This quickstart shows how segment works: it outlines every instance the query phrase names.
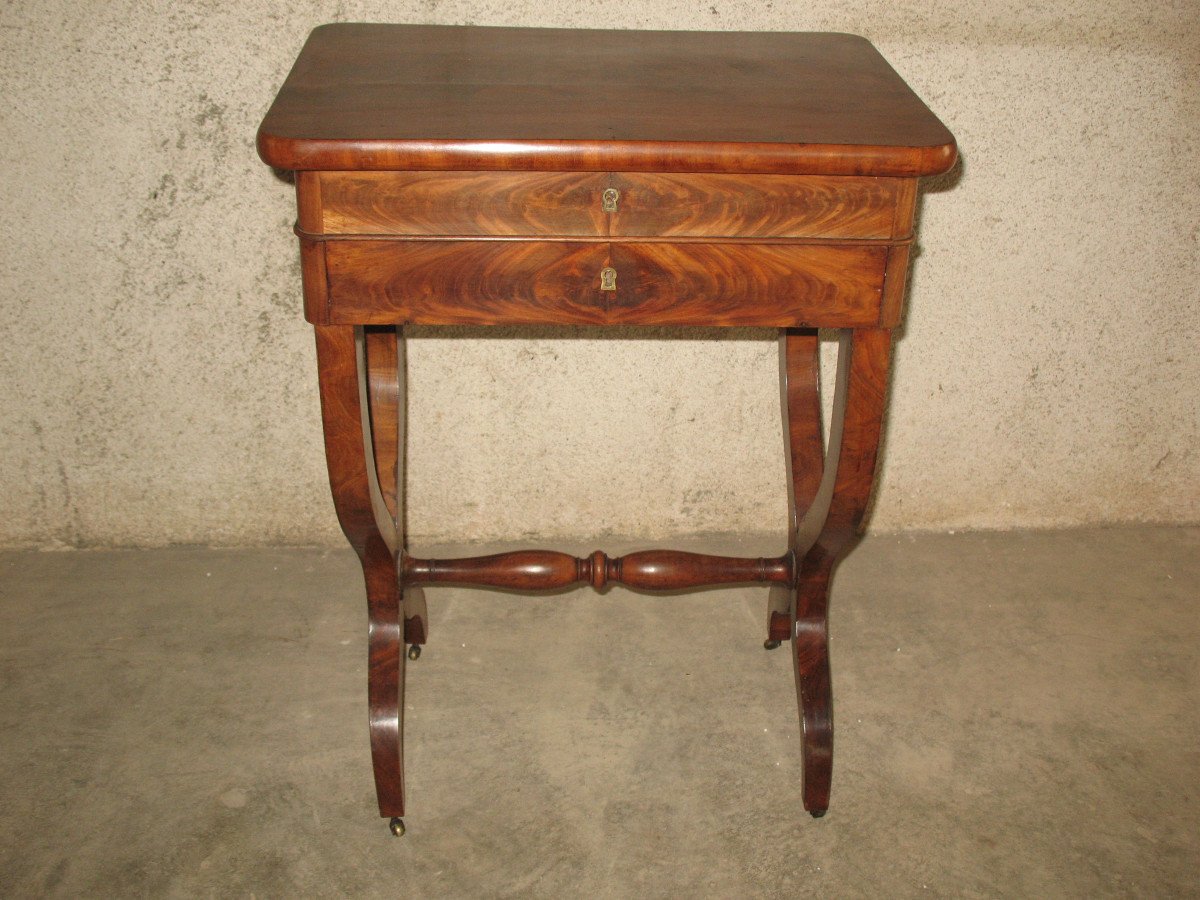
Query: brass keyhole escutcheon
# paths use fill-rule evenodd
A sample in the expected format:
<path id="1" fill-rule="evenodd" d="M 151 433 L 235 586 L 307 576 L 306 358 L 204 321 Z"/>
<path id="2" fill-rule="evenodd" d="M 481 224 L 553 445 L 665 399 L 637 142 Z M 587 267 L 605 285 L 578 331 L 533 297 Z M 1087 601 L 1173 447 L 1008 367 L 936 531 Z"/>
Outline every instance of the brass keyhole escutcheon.
<path id="1" fill-rule="evenodd" d="M 617 273 L 615 269 L 611 267 L 604 267 L 600 273 L 600 289 L 604 291 L 616 291 L 616 281 Z"/>
<path id="2" fill-rule="evenodd" d="M 616 212 L 618 207 L 619 191 L 614 188 L 608 188 L 602 192 L 602 207 L 605 212 Z"/>

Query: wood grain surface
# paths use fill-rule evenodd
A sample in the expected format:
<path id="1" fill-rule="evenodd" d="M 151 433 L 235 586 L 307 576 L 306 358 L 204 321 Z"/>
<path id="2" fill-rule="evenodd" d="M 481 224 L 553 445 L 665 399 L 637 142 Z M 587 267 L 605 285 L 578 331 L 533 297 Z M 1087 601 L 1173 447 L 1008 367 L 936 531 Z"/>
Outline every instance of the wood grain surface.
<path id="1" fill-rule="evenodd" d="M 422 584 L 477 584 L 529 591 L 621 583 L 638 590 L 665 591 L 732 583 L 769 584 L 768 638 L 790 638 L 801 728 L 804 807 L 818 817 L 829 807 L 833 730 L 827 617 L 831 578 L 861 528 L 871 494 L 886 401 L 891 333 L 901 320 L 919 176 L 947 171 L 956 160 L 955 140 L 867 41 L 849 34 L 658 32 L 337 24 L 315 29 L 258 131 L 259 153 L 271 166 L 295 170 L 306 318 L 314 322 L 329 479 L 339 520 L 364 569 L 369 613 L 368 706 L 372 756 L 380 814 L 403 814 L 404 642 L 423 643 L 429 626 Z M 409 557 L 404 538 L 405 361 L 402 325 L 534 325 L 539 324 L 768 326 L 781 328 L 781 384 L 789 491 L 789 542 L 784 556 L 752 559 L 647 550 L 612 558 L 599 551 L 582 558 L 540 549 L 447 561 Z M 822 439 L 817 327 L 842 329 L 830 435 Z"/>
<path id="2" fill-rule="evenodd" d="M 779 349 L 781 405 L 788 490 L 789 552 L 795 554 L 797 550 L 798 526 L 815 502 L 824 474 L 824 443 L 821 398 L 819 339 L 817 329 L 787 329 L 780 332 Z M 767 640 L 781 642 L 789 640 L 792 634 L 794 606 L 794 585 L 785 590 L 773 588 L 768 603 Z"/>
<path id="3" fill-rule="evenodd" d="M 328 233 L 422 235 L 559 235 L 602 236 L 608 232 L 608 214 L 602 210 L 601 196 L 610 179 L 604 173 L 476 172 L 340 172 L 320 174 L 323 203 L 323 230 Z"/>
<path id="4" fill-rule="evenodd" d="M 407 417 L 406 388 L 407 363 L 405 339 L 402 330 L 392 326 L 374 326 L 363 329 L 370 442 L 375 466 L 375 474 L 382 500 L 393 522 L 396 536 L 394 543 L 401 552 L 405 546 L 405 477 Z M 423 645 L 428 639 L 428 618 L 424 593 L 420 587 L 403 584 L 404 642 Z"/>
<path id="5" fill-rule="evenodd" d="M 827 327 L 877 325 L 887 246 L 845 245 L 560 242 L 546 241 L 331 241 L 326 244 L 330 322 L 381 324 L 662 324 L 790 327 L 821 324 Z M 600 270 L 611 265 L 617 272 L 615 291 L 600 290 Z"/>
<path id="6" fill-rule="evenodd" d="M 647 550 L 610 558 L 600 550 L 582 558 L 548 550 L 523 550 L 478 557 L 451 559 L 405 558 L 403 577 L 410 584 L 450 584 L 495 587 L 524 591 L 560 590 L 576 584 L 590 584 L 598 591 L 614 583 L 642 591 L 667 591 L 743 583 L 772 584 L 790 584 L 793 578 L 792 557 L 760 558 L 727 557 L 668 550 Z"/>
<path id="7" fill-rule="evenodd" d="M 863 522 L 871 496 L 887 394 L 892 335 L 886 329 L 863 329 L 841 332 L 833 415 L 822 480 L 813 503 L 798 525 L 794 541 L 798 561 L 793 610 L 792 656 L 802 734 L 804 774 L 804 807 L 816 816 L 823 815 L 829 804 L 833 751 L 832 687 L 828 642 L 829 587 L 835 567 L 851 548 Z"/>
<path id="8" fill-rule="evenodd" d="M 611 236 L 645 236 L 890 238 L 900 179 L 807 176 L 705 174 L 615 173 L 610 182 L 620 193 L 617 213 L 612 213 Z"/>
<path id="9" fill-rule="evenodd" d="M 264 161 L 277 168 L 325 170 L 488 169 L 714 172 L 920 176 L 948 170 L 957 155 L 953 137 L 866 39 L 849 34 L 587 30 L 360 24 L 333 24 L 314 29 L 260 128 L 257 145 Z"/>
<path id="10" fill-rule="evenodd" d="M 893 236 L 898 200 L 909 180 L 865 177 L 702 174 L 477 172 L 416 172 L 319 172 L 320 215 L 301 218 L 318 223 L 313 232 L 356 235 L 552 236 L 807 237 L 886 239 Z M 606 188 L 617 191 L 616 211 L 605 211 L 602 198 Z"/>
<path id="11" fill-rule="evenodd" d="M 324 326 L 316 328 L 318 371 L 329 480 L 339 523 L 362 565 L 366 587 L 368 612 L 368 688 L 369 732 L 378 806 L 382 817 L 404 815 L 404 783 L 402 757 L 405 662 L 398 573 L 395 561 L 397 539 L 392 519 L 382 520 L 372 494 L 373 472 L 368 470 L 368 461 L 375 461 L 367 440 L 366 386 L 361 381 L 354 327 Z"/>
<path id="12" fill-rule="evenodd" d="M 613 243 L 611 256 L 618 283 L 610 315 L 618 322 L 683 325 L 701 323 L 712 325 L 789 327 L 821 324 L 831 328 L 878 322 L 881 279 L 888 248 L 881 246 L 780 244 L 656 243 Z"/>

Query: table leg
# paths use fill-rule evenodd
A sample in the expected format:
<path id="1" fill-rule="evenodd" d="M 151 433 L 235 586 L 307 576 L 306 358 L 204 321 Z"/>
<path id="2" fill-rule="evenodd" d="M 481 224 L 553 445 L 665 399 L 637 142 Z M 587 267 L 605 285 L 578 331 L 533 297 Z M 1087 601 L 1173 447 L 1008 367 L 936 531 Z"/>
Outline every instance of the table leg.
<path id="1" fill-rule="evenodd" d="M 819 343 L 817 329 L 785 329 L 780 331 L 780 370 L 781 402 L 787 476 L 789 517 L 789 551 L 794 557 L 798 524 L 813 502 L 822 479 L 824 448 L 819 377 Z M 773 587 L 769 595 L 766 648 L 774 649 L 792 636 L 793 591 L 788 587 Z"/>
<path id="2" fill-rule="evenodd" d="M 871 494 L 885 403 L 891 348 L 891 332 L 879 328 L 841 331 L 832 423 L 820 481 L 814 491 L 810 473 L 797 476 L 798 465 L 812 461 L 813 428 L 796 429 L 793 423 L 797 411 L 813 412 L 806 388 L 810 348 L 804 342 L 785 340 L 785 410 L 789 417 L 789 455 L 793 509 L 808 508 L 795 524 L 791 545 L 798 563 L 792 606 L 791 638 L 802 738 L 805 808 L 817 818 L 828 808 L 832 768 L 833 735 L 827 616 L 829 587 L 835 567 L 852 546 L 862 524 Z M 806 373 L 795 393 L 790 388 L 793 371 Z M 819 441 L 820 416 L 817 408 L 815 429 Z M 796 405 L 790 401 L 794 393 L 802 399 Z"/>
<path id="3" fill-rule="evenodd" d="M 379 811 L 383 817 L 393 817 L 393 831 L 404 828 L 398 817 L 404 812 L 403 753 L 404 636 L 397 555 L 403 551 L 402 449 L 403 393 L 399 337 L 395 331 L 366 333 L 351 326 L 316 326 L 318 366 L 327 463 L 334 502 L 340 525 L 362 562 L 368 602 L 368 695 L 370 740 Z M 380 489 L 381 473 L 394 488 Z M 388 366 L 395 374 L 389 388 Z M 373 424 L 371 397 L 376 400 Z"/>
<path id="4" fill-rule="evenodd" d="M 401 549 L 407 550 L 405 522 L 406 374 L 406 346 L 402 330 L 388 325 L 363 328 L 368 385 L 369 438 L 372 444 L 377 479 L 384 502 L 392 519 Z M 419 586 L 403 587 L 404 641 L 411 645 L 409 657 L 416 659 L 428 638 L 428 618 L 424 592 Z"/>

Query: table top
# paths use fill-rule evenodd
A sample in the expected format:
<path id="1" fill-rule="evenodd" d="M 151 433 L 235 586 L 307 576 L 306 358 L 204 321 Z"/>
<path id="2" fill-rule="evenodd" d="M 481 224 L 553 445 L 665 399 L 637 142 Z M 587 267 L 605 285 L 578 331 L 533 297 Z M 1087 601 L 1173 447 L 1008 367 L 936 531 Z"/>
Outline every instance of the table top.
<path id="1" fill-rule="evenodd" d="M 950 169 L 957 155 L 953 136 L 866 39 L 849 34 L 583 30 L 333 23 L 314 29 L 260 128 L 257 142 L 262 159 L 276 168 L 299 170 L 475 169 L 676 171 L 905 176 L 930 175 Z"/>

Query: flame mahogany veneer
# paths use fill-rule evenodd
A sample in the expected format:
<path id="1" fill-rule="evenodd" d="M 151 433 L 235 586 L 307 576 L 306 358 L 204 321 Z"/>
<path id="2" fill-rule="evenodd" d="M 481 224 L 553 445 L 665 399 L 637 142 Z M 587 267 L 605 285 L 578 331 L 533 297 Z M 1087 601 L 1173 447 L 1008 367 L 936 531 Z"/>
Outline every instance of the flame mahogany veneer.
<path id="1" fill-rule="evenodd" d="M 888 246 L 713 243 L 623 243 L 528 241 L 362 241 L 310 242 L 313 253 L 325 247 L 326 303 L 322 324 L 481 324 L 689 325 L 703 320 L 711 325 L 789 327 L 823 324 L 827 327 L 869 327 L 881 324 Z M 603 290 L 599 275 L 607 266 L 615 270 L 616 290 Z"/>
<path id="2" fill-rule="evenodd" d="M 513 236 L 545 234 L 596 238 L 625 236 L 777 238 L 781 237 L 890 238 L 903 179 L 874 177 L 702 174 L 418 171 L 414 172 L 324 172 L 317 176 L 321 205 L 320 232 L 330 234 Z M 608 188 L 617 191 L 616 211 L 606 212 L 596 201 Z"/>
<path id="3" fill-rule="evenodd" d="M 956 157 L 953 137 L 867 42 L 852 35 L 646 32 L 333 24 L 315 29 L 259 130 L 258 149 L 268 165 L 295 171 L 306 318 L 315 326 L 327 463 L 337 516 L 364 569 L 369 613 L 368 719 L 379 811 L 402 832 L 404 644 L 415 654 L 430 635 L 424 586 L 454 584 L 532 591 L 621 584 L 639 591 L 674 591 L 733 583 L 768 586 L 767 641 L 789 641 L 802 728 L 803 806 L 817 817 L 828 807 L 832 766 L 831 686 L 827 642 L 828 584 L 861 527 L 871 493 L 886 398 L 892 329 L 901 321 L 918 177 L 948 170 Z M 541 324 L 778 327 L 790 521 L 785 551 L 772 558 L 740 558 L 648 549 L 616 558 L 533 550 L 449 560 L 413 558 L 404 539 L 405 325 Z M 817 327 L 840 330 L 831 433 L 822 434 Z"/>

